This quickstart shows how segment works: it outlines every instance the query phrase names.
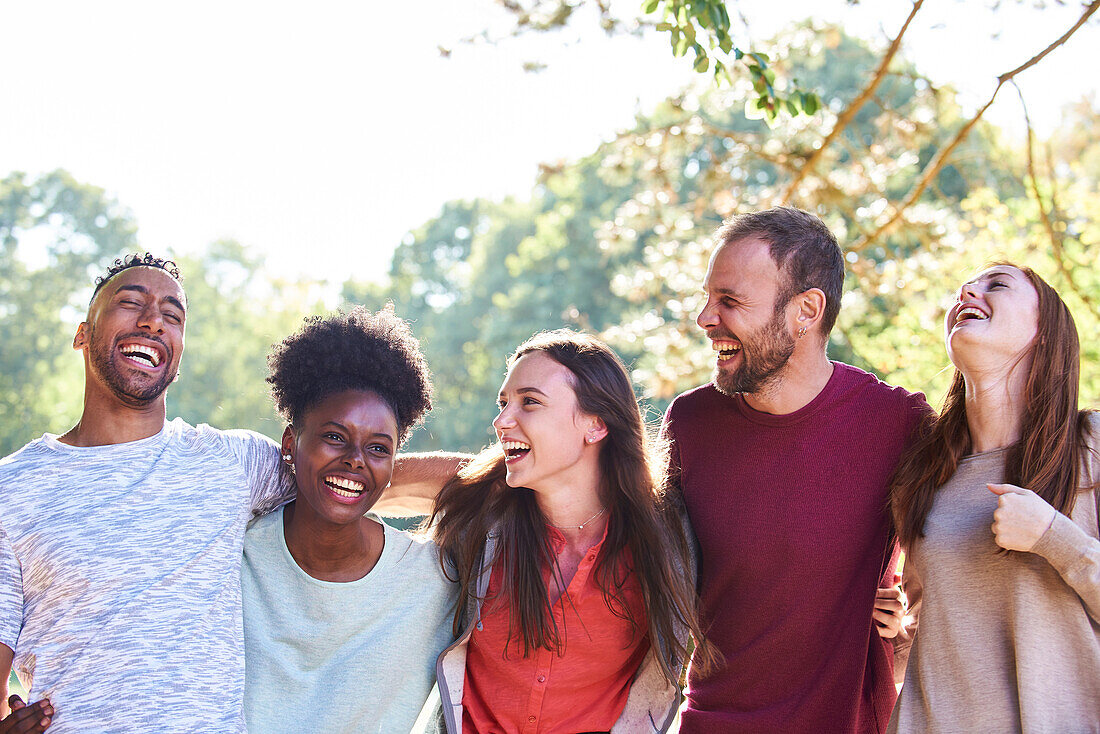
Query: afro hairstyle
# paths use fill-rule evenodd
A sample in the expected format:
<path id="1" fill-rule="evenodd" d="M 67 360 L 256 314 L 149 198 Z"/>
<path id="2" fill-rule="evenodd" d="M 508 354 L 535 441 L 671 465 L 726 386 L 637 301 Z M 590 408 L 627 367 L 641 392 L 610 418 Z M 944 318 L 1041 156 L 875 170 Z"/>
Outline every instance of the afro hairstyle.
<path id="1" fill-rule="evenodd" d="M 179 268 L 174 261 L 158 257 L 147 252 L 143 255 L 132 254 L 116 259 L 103 275 L 96 278 L 93 293 L 89 303 L 94 302 L 96 296 L 106 283 L 116 275 L 125 270 L 135 267 L 151 267 L 160 269 L 182 285 L 182 278 Z"/>
<path id="2" fill-rule="evenodd" d="M 331 395 L 348 390 L 370 391 L 381 397 L 393 410 L 398 428 L 398 444 L 402 443 L 410 430 L 431 408 L 432 392 L 429 369 L 418 342 L 405 321 L 396 316 L 391 302 L 383 310 L 373 313 L 361 306 L 324 317 L 308 317 L 300 329 L 273 347 L 268 358 L 272 399 L 279 413 L 293 425 L 299 424 L 308 410 Z"/>

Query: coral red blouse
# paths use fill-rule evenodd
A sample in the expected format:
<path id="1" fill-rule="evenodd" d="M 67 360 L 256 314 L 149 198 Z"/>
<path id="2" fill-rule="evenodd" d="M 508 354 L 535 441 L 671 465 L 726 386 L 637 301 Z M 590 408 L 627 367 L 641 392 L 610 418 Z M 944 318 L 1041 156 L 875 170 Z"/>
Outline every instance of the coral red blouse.
<path id="1" fill-rule="evenodd" d="M 601 541 L 587 552 L 565 591 L 553 606 L 554 618 L 564 637 L 564 654 L 542 648 L 524 658 L 522 639 L 513 638 L 504 655 L 509 633 L 509 609 L 506 599 L 494 598 L 501 586 L 503 569 L 500 560 L 494 565 L 480 624 L 475 629 L 468 644 L 463 697 L 463 731 L 481 734 L 570 734 L 609 731 L 624 709 L 632 680 L 649 649 L 644 603 L 635 577 L 631 574 L 624 589 L 627 605 L 641 628 L 634 633 L 629 622 L 611 611 L 591 572 L 606 535 L 606 528 Z M 557 555 L 565 549 L 565 539 L 557 529 L 546 526 Z"/>

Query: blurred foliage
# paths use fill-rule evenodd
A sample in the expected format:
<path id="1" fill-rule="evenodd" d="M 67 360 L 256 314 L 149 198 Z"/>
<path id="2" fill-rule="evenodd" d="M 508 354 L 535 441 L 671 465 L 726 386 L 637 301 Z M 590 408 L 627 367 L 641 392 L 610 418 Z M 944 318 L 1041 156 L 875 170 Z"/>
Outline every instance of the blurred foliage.
<path id="1" fill-rule="evenodd" d="M 82 396 L 82 372 L 80 360 L 72 358 L 71 343 L 79 314 L 85 313 L 95 274 L 119 253 L 136 248 L 136 229 L 131 214 L 97 187 L 80 183 L 61 170 L 33 180 L 18 172 L 0 180 L 0 383 L 0 455 L 5 455 L 45 430 L 67 430 L 79 414 Z"/>
<path id="2" fill-rule="evenodd" d="M 532 332 L 565 325 L 599 332 L 631 363 L 638 388 L 658 411 L 678 392 L 708 380 L 713 356 L 694 322 L 713 229 L 728 215 L 788 202 L 819 214 L 839 236 L 849 265 L 844 306 L 829 353 L 938 401 L 949 377 L 940 321 L 957 285 L 989 260 L 1008 258 L 1033 266 L 1061 291 L 1074 310 L 1083 339 L 1082 402 L 1100 402 L 1100 356 L 1094 339 L 1100 288 L 1091 265 L 1095 257 L 1099 143 L 1093 104 L 1078 104 L 1050 140 L 1040 185 L 1058 204 L 1052 214 L 1065 242 L 1058 258 L 1029 189 L 1025 151 L 990 124 L 978 123 L 912 206 L 891 226 L 878 234 L 879 222 L 909 193 L 935 155 L 967 121 L 951 89 L 937 87 L 910 62 L 894 57 L 878 84 L 827 148 L 821 149 L 823 135 L 866 89 L 883 53 L 833 27 L 804 24 L 779 37 L 772 45 L 785 73 L 799 78 L 819 95 L 825 105 L 816 117 L 782 118 L 771 126 L 743 115 L 755 91 L 747 80 L 721 91 L 707 85 L 669 99 L 591 155 L 573 163 L 544 167 L 528 202 L 450 202 L 437 217 L 410 234 L 395 254 L 389 286 L 346 284 L 345 297 L 375 304 L 391 298 L 421 336 L 435 374 L 439 400 L 426 431 L 413 436 L 414 448 L 477 448 L 486 443 L 505 357 Z"/>
<path id="3" fill-rule="evenodd" d="M 425 427 L 412 435 L 410 449 L 477 449 L 491 440 L 490 422 L 508 354 L 534 332 L 568 325 L 604 335 L 631 365 L 637 387 L 658 413 L 676 393 L 708 380 L 713 356 L 694 320 L 713 229 L 729 215 L 786 202 L 818 213 L 839 236 L 849 265 L 844 304 L 829 353 L 938 401 L 949 378 L 940 322 L 957 285 L 989 261 L 1007 258 L 1034 267 L 1062 293 L 1076 316 L 1083 347 L 1082 403 L 1100 404 L 1100 275 L 1095 268 L 1100 222 L 1100 110 L 1092 98 L 1067 109 L 1062 127 L 1044 140 L 1015 141 L 985 122 L 975 125 L 941 168 L 927 166 L 967 121 L 952 89 L 935 85 L 912 63 L 847 35 L 837 27 L 803 24 L 771 42 L 777 73 L 798 78 L 823 101 L 817 114 L 766 121 L 745 117 L 745 107 L 757 94 L 750 79 L 736 80 L 725 90 L 703 82 L 638 117 L 633 125 L 580 160 L 544 166 L 528 199 L 448 201 L 437 215 L 408 234 L 395 252 L 386 283 L 345 282 L 342 299 L 377 309 L 390 299 L 419 335 L 434 373 L 437 406 Z M 73 330 L 85 311 L 93 279 L 117 254 L 138 249 L 133 217 L 101 191 L 57 171 L 34 180 L 15 173 L 0 182 L 0 452 L 5 455 L 43 431 L 66 431 L 80 414 L 81 362 L 69 346 Z M 169 414 L 222 427 L 252 427 L 276 438 L 282 430 L 267 397 L 265 357 L 272 343 L 295 329 L 303 315 L 321 311 L 334 297 L 323 283 L 278 281 L 248 249 L 227 240 L 180 261 L 189 298 L 187 342 L 179 383 L 169 391 Z M 899 206 L 929 169 L 935 176 L 911 206 Z"/>
<path id="4" fill-rule="evenodd" d="M 84 318 L 94 281 L 118 255 L 139 250 L 133 216 L 99 188 L 78 182 L 61 170 L 33 180 L 17 172 L 0 181 L 0 345 L 0 456 L 6 455 L 44 432 L 64 433 L 80 416 L 83 387 L 82 359 L 70 346 L 77 324 Z M 169 389 L 169 414 L 225 428 L 252 428 L 277 438 L 283 429 L 266 395 L 266 358 L 270 345 L 294 329 L 305 314 L 322 311 L 320 284 L 288 283 L 272 279 L 259 260 L 236 242 L 217 242 L 199 256 L 178 258 L 188 296 L 186 347 L 179 382 Z"/>
<path id="5" fill-rule="evenodd" d="M 497 0 L 497 4 L 510 20 L 510 26 L 502 38 L 487 29 L 459 41 L 466 44 L 484 42 L 495 44 L 506 38 L 521 38 L 533 33 L 561 32 L 570 27 L 588 27 L 593 21 L 608 35 L 641 35 L 647 32 L 667 34 L 673 57 L 690 57 L 692 70 L 701 75 L 707 75 L 719 87 L 747 77 L 754 92 L 746 107 L 746 114 L 753 119 L 765 119 L 771 124 L 782 115 L 813 115 L 822 103 L 814 92 L 800 85 L 797 78 L 784 78 L 778 81 L 768 54 L 757 49 L 741 48 L 735 39 L 728 7 L 727 0 L 642 0 L 640 7 L 610 0 Z M 522 65 L 525 71 L 541 73 L 548 65 L 540 60 L 527 60 Z M 443 57 L 450 57 L 452 49 L 440 46 Z M 638 12 L 624 11 L 623 6 L 637 7 Z M 856 4 L 857 0 L 847 0 L 849 4 Z"/>

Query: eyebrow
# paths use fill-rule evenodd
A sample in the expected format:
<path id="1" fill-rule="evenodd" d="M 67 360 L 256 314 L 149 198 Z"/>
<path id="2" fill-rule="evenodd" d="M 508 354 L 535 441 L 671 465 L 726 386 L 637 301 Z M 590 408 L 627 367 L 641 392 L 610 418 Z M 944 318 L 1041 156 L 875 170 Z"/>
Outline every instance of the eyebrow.
<path id="1" fill-rule="evenodd" d="M 516 394 L 521 394 L 536 393 L 545 397 L 549 397 L 550 396 L 538 388 L 532 387 L 523 387 L 515 390 Z M 498 398 L 504 398 L 504 391 L 501 391 L 498 396 Z"/>
<path id="2" fill-rule="evenodd" d="M 349 429 L 342 424 L 336 421 L 328 421 L 322 424 L 322 428 L 326 426 L 335 426 L 346 433 L 350 433 Z M 369 437 L 376 438 L 386 438 L 393 442 L 394 438 L 390 433 L 382 431 L 371 433 Z"/>
<path id="3" fill-rule="evenodd" d="M 966 283 L 963 285 L 970 285 L 984 280 L 988 280 L 995 277 L 1007 277 L 1013 279 L 1017 279 L 1015 275 L 1008 271 L 994 271 L 985 274 Z"/>
<path id="4" fill-rule="evenodd" d="M 148 295 L 150 290 L 144 286 L 136 284 L 123 284 L 116 289 L 115 294 L 125 291 L 133 291 Z M 186 308 L 180 301 L 173 296 L 166 296 L 162 299 L 186 314 Z"/>
<path id="5" fill-rule="evenodd" d="M 726 287 L 717 287 L 710 289 L 703 287 L 703 293 L 706 294 L 712 293 L 720 295 L 732 297 L 739 300 L 743 300 L 744 298 L 743 294 L 737 290 Z"/>

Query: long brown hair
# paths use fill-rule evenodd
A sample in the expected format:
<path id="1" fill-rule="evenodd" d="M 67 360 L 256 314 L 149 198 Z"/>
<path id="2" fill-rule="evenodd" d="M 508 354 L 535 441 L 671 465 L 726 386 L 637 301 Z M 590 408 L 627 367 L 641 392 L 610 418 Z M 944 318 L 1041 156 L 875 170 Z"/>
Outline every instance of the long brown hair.
<path id="1" fill-rule="evenodd" d="M 600 499 L 609 512 L 607 534 L 594 567 L 594 578 L 613 614 L 629 621 L 637 635 L 644 628 L 657 651 L 664 674 L 675 685 L 680 673 L 669 668 L 668 659 L 687 660 L 686 642 L 677 635 L 677 626 L 688 629 L 696 640 L 693 664 L 706 671 L 714 665 L 714 652 L 702 635 L 698 621 L 696 592 L 687 574 L 676 569 L 690 566 L 689 547 L 672 498 L 665 494 L 662 468 L 665 464 L 646 428 L 624 364 L 610 348 L 590 335 L 564 330 L 540 333 L 522 344 L 508 360 L 509 367 L 521 357 L 534 352 L 545 354 L 569 370 L 579 410 L 602 419 L 608 430 L 598 457 L 601 474 Z M 453 568 L 461 589 L 460 599 L 472 598 L 475 591 L 488 532 L 498 531 L 497 554 L 488 564 L 503 559 L 503 580 L 500 597 L 509 604 L 509 639 L 522 643 L 524 657 L 541 648 L 563 652 L 566 641 L 555 623 L 543 569 L 559 573 L 546 526 L 547 521 L 530 489 L 508 487 L 505 481 L 504 453 L 498 445 L 485 449 L 442 489 L 429 522 L 446 565 Z M 646 609 L 645 620 L 633 617 L 623 592 L 631 573 L 639 585 Z M 453 620 L 456 636 L 463 622 L 461 605 Z"/>
<path id="2" fill-rule="evenodd" d="M 1078 334 L 1071 313 L 1056 291 L 1031 269 L 1003 262 L 994 264 L 1015 267 L 1026 275 L 1038 295 L 1038 329 L 1030 347 L 1030 366 L 1024 389 L 1024 412 L 1019 439 L 1007 449 L 1005 460 L 1005 482 L 1031 489 L 1061 513 L 1071 513 L 1079 489 L 1091 489 L 1094 485 L 1082 487 L 1081 471 L 1089 451 L 1089 411 L 1078 410 L 1080 348 Z M 931 418 L 914 445 L 904 455 L 891 483 L 892 508 L 898 535 L 903 547 L 909 547 L 921 536 L 937 490 L 953 476 L 961 459 L 970 453 L 972 445 L 967 423 L 965 399 L 966 386 L 962 373 L 956 369 L 939 418 Z"/>

